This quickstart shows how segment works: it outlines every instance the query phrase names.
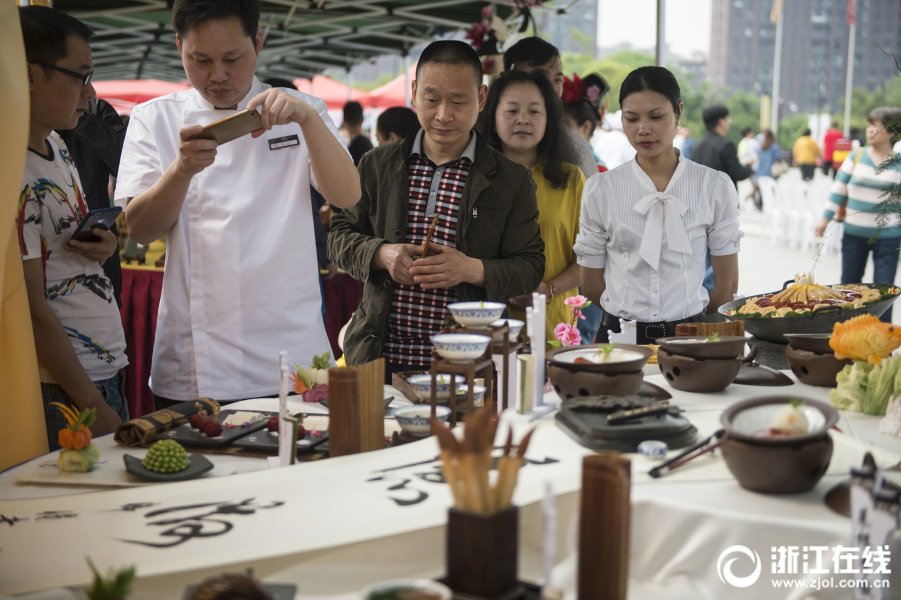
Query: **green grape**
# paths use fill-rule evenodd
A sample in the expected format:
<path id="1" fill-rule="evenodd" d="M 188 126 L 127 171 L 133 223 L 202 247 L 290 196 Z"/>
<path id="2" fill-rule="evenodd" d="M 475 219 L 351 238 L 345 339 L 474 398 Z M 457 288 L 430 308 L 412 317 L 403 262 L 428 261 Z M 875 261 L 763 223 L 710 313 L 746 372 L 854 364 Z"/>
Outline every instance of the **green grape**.
<path id="1" fill-rule="evenodd" d="M 161 440 L 152 446 L 142 462 L 142 465 L 149 470 L 162 473 L 174 473 L 182 471 L 190 466 L 190 461 L 184 448 L 174 440 Z"/>

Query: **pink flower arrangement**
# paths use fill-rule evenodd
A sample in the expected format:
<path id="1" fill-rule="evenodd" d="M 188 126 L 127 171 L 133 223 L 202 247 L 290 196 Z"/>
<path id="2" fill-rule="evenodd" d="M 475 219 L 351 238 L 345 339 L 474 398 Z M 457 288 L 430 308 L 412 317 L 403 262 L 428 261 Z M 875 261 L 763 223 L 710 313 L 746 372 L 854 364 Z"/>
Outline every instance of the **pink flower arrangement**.
<path id="1" fill-rule="evenodd" d="M 565 299 L 564 304 L 568 306 L 573 316 L 570 323 L 560 323 L 555 327 L 554 331 L 557 341 L 548 342 L 553 346 L 559 347 L 564 346 L 573 346 L 580 345 L 582 341 L 581 335 L 576 325 L 578 319 L 585 319 L 582 313 L 582 309 L 586 308 L 592 304 L 584 295 L 577 295 Z"/>

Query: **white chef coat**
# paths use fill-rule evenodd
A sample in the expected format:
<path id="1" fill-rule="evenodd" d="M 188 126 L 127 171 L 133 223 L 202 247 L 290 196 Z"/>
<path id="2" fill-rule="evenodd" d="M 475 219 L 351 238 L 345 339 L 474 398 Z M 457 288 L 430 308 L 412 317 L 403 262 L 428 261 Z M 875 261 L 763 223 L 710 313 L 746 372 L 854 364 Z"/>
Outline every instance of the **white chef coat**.
<path id="1" fill-rule="evenodd" d="M 321 301 L 309 186 L 313 182 L 308 149 L 299 124 L 278 125 L 256 139 L 248 135 L 218 147 L 215 163 L 193 177 L 178 219 L 166 236 L 167 250 L 164 280 L 153 351 L 150 387 L 159 396 L 181 401 L 206 396 L 220 401 L 278 394 L 279 351 L 287 350 L 289 362 L 310 365 L 313 357 L 330 350 L 321 314 Z M 217 109 L 193 89 L 163 96 L 137 106 L 132 113 L 121 158 L 115 203 L 124 208 L 127 199 L 148 190 L 179 155 L 179 129 L 191 125 L 207 125 L 237 112 Z M 293 90 L 284 90 L 312 104 L 337 140 L 341 139 L 322 100 Z M 244 110 L 249 100 L 268 87 L 255 78 L 249 92 L 236 106 Z M 289 145 L 269 141 L 292 136 Z"/>
<path id="2" fill-rule="evenodd" d="M 739 228 L 738 197 L 734 186 L 727 175 L 686 159 L 680 153 L 678 166 L 665 191 L 658 192 L 652 181 L 635 160 L 588 180 L 583 191 L 579 233 L 574 248 L 579 265 L 596 269 L 606 268 L 606 290 L 601 298 L 602 309 L 618 317 L 643 322 L 676 321 L 695 315 L 706 308 L 710 296 L 702 285 L 708 246 L 713 257 L 738 253 L 743 235 Z"/>

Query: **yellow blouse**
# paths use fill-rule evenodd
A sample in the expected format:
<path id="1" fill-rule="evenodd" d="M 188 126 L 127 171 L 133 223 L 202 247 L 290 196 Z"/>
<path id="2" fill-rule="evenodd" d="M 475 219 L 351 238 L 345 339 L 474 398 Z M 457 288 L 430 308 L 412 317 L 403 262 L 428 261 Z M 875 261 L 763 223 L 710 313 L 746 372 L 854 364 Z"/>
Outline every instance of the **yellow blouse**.
<path id="1" fill-rule="evenodd" d="M 540 227 L 541 236 L 544 241 L 545 271 L 543 282 L 549 282 L 560 276 L 571 265 L 577 261 L 573 247 L 578 232 L 582 193 L 585 182 L 585 178 L 581 170 L 570 164 L 564 165 L 569 169 L 570 177 L 567 187 L 562 189 L 553 188 L 550 182 L 542 175 L 546 161 L 541 161 L 532 168 L 532 175 L 536 185 L 536 193 L 539 212 L 538 222 Z M 565 299 L 578 294 L 578 287 L 566 292 L 555 294 L 546 311 L 546 335 L 548 341 L 555 340 L 554 329 L 561 322 L 569 323 L 573 316 L 568 306 L 564 304 Z M 525 322 L 525 312 L 510 306 L 511 317 Z"/>

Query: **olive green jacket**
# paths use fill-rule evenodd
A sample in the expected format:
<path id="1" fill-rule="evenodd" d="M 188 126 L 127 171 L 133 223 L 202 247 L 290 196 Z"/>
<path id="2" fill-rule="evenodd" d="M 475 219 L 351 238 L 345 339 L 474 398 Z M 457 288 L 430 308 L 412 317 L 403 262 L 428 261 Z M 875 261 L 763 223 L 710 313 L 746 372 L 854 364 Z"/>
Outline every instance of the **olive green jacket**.
<path id="1" fill-rule="evenodd" d="M 533 292 L 541 283 L 545 268 L 544 245 L 540 235 L 535 187 L 528 169 L 511 161 L 490 146 L 479 136 L 477 140 L 475 158 L 462 195 L 457 223 L 456 248 L 468 257 L 482 259 L 485 275 L 485 288 L 462 282 L 456 286 L 457 301 L 486 300 L 504 302 L 515 296 Z M 363 297 L 345 334 L 344 348 L 347 365 L 364 363 L 382 357 L 395 283 L 386 270 L 371 270 L 371 262 L 378 246 L 383 243 L 404 243 L 408 219 L 409 189 L 408 180 L 409 156 L 417 131 L 413 130 L 404 140 L 381 146 L 367 153 L 358 165 L 363 195 L 357 205 L 332 216 L 327 253 L 334 263 L 355 278 L 365 283 Z"/>

